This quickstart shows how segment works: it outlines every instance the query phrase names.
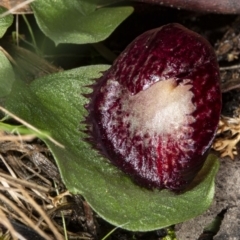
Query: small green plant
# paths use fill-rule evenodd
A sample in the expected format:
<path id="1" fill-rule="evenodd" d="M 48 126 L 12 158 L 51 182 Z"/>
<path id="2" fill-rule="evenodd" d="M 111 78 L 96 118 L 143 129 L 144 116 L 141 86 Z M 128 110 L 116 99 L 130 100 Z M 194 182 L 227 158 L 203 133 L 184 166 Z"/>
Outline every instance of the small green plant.
<path id="1" fill-rule="evenodd" d="M 111 164 L 87 143 L 83 139 L 87 136 L 84 132 L 86 126 L 80 123 L 85 120 L 87 113 L 84 106 L 89 101 L 84 96 L 92 91 L 86 87 L 92 84 L 94 79 L 98 78 L 111 66 L 107 65 L 92 65 L 50 74 L 36 79 L 30 83 L 26 82 L 14 73 L 12 66 L 4 53 L 0 51 L 0 62 L 2 66 L 0 70 L 0 94 L 2 106 L 9 111 L 38 129 L 42 129 L 58 142 L 60 146 L 47 137 L 39 135 L 51 150 L 58 166 L 62 178 L 67 188 L 71 193 L 83 195 L 90 205 L 101 217 L 114 225 L 133 231 L 148 231 L 166 227 L 192 218 L 207 210 L 213 200 L 214 192 L 214 179 L 218 169 L 218 163 L 216 157 L 210 156 L 188 190 L 180 194 L 175 194 L 167 190 L 159 191 L 155 190 L 151 191 L 140 187 L 135 184 L 124 174 Z M 123 6 L 111 5 L 112 1 L 108 0 L 99 1 L 95 0 L 88 1 L 80 0 L 36 0 L 31 5 L 38 25 L 44 34 L 53 40 L 55 44 L 65 43 L 82 44 L 97 43 L 107 38 L 133 11 L 132 6 Z M 12 23 L 13 18 L 11 14 L 0 18 L 0 36 L 1 38 Z"/>

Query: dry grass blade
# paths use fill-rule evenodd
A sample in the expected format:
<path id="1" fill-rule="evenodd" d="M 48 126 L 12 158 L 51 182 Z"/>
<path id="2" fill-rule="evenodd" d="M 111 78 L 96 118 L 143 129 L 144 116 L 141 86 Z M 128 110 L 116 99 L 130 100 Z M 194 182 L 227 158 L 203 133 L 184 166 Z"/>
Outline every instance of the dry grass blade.
<path id="1" fill-rule="evenodd" d="M 53 186 L 53 182 L 51 181 L 55 176 L 52 170 L 50 173 L 43 168 L 47 166 L 50 170 L 54 167 L 46 161 L 51 161 L 47 158 L 49 151 L 44 145 L 40 146 L 41 141 L 36 141 L 32 143 L 26 143 L 22 141 L 20 134 L 18 138 L 11 138 L 12 134 L 8 134 L 10 141 L 8 142 L 0 141 L 0 160 L 5 166 L 0 173 L 0 181 L 3 186 L 0 186 L 1 193 L 0 200 L 0 208 L 7 217 L 15 220 L 31 228 L 45 239 L 56 239 L 63 240 L 62 229 L 55 220 L 50 218 L 51 215 L 54 217 L 57 208 L 53 204 L 52 199 L 49 193 L 55 195 L 56 190 Z M 52 215 L 47 214 L 49 209 L 53 210 Z M 58 199 L 62 196 L 70 193 L 63 192 L 65 193 L 59 195 Z M 55 165 L 56 174 L 60 175 Z M 61 192 L 65 189 L 61 187 Z M 56 218 L 58 220 L 58 214 Z M 6 173 L 2 171 L 7 171 Z"/>
<path id="2" fill-rule="evenodd" d="M 19 239 L 20 240 L 28 240 L 26 239 L 22 236 L 15 230 L 10 222 L 2 210 L 0 208 L 0 223 L 6 227 L 9 231 L 12 236 L 12 239 L 15 240 Z"/>
<path id="3" fill-rule="evenodd" d="M 23 141 L 31 141 L 35 138 L 37 137 L 34 135 L 27 135 L 19 137 L 20 136 L 3 136 L 3 133 L 2 135 L 0 131 L 0 141 L 20 141 L 18 140 Z"/>
<path id="4" fill-rule="evenodd" d="M 23 10 L 26 10 L 22 13 L 26 13 L 25 11 L 30 12 L 30 9 L 26 7 L 32 2 L 36 0 L 27 0 L 22 2 L 20 2 L 13 7 L 12 7 L 7 11 L 0 15 L 0 19 L 2 17 L 8 16 L 6 15 L 17 13 L 19 14 L 18 10 L 25 8 L 27 8 Z M 5 0 L 4 2 L 3 0 L 2 1 L 0 4 L 0 6 L 3 6 L 7 8 L 8 6 L 8 5 Z"/>
<path id="5" fill-rule="evenodd" d="M 51 220 L 38 204 L 34 201 L 24 189 L 22 189 L 22 193 L 24 197 L 25 196 L 28 201 L 41 216 L 45 221 L 48 225 L 50 229 L 53 233 L 55 237 L 55 239 L 61 240 L 65 240 L 64 239 L 60 233 L 58 231 L 54 225 Z"/>
<path id="6" fill-rule="evenodd" d="M 0 177 L 4 178 L 2 179 L 6 179 L 10 181 L 11 181 L 11 185 L 16 186 L 16 187 L 20 185 L 23 186 L 30 188 L 32 188 L 38 190 L 42 192 L 48 193 L 50 191 L 54 189 L 50 189 L 43 186 L 38 185 L 35 183 L 30 182 L 25 180 L 19 179 L 14 178 L 10 176 L 7 174 L 1 173 L 0 171 Z"/>
<path id="7" fill-rule="evenodd" d="M 36 135 L 39 135 L 41 138 L 41 136 L 47 139 L 56 145 L 62 148 L 64 148 L 64 145 L 63 145 L 48 135 L 45 134 L 38 129 L 17 116 L 10 112 L 6 109 L 0 106 L 0 110 L 14 119 L 35 132 L 36 132 Z"/>
<path id="8" fill-rule="evenodd" d="M 53 240 L 50 237 L 37 226 L 34 223 L 31 219 L 29 219 L 27 215 L 22 211 L 10 200 L 6 197 L 4 195 L 0 194 L 0 200 L 6 204 L 11 208 L 17 213 L 18 213 L 21 218 L 27 223 L 27 225 L 33 229 L 41 236 L 45 239 L 48 240 Z"/>
<path id="9" fill-rule="evenodd" d="M 24 207 L 22 203 L 16 195 L 16 192 L 14 191 L 9 190 L 8 192 L 11 196 L 13 199 L 19 206 Z M 12 171 L 11 167 L 10 167 L 2 156 L 1 154 L 0 157 L 0 158 L 8 169 L 11 174 L 15 179 L 16 177 L 16 176 L 14 172 Z M 0 177 L 0 180 L 3 186 L 5 187 L 9 187 L 9 185 L 7 181 L 3 178 L 1 179 Z"/>

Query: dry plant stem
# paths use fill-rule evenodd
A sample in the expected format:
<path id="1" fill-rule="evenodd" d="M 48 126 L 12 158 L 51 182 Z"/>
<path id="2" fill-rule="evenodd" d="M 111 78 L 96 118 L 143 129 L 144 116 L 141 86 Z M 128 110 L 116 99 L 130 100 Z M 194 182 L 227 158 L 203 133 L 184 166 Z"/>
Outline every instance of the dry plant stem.
<path id="1" fill-rule="evenodd" d="M 15 191 L 15 196 L 16 196 L 20 199 L 24 201 L 26 201 L 26 200 L 21 194 L 21 190 L 20 192 L 19 188 L 13 189 L 15 188 L 8 187 L 10 188 L 5 187 L 4 189 L 4 187 L 0 187 L 0 189 L 7 191 L 11 191 L 9 190 Z M 22 205 L 22 207 L 21 205 L 22 209 L 25 209 L 25 206 Z M 35 194 L 30 194 L 29 193 L 29 197 L 31 195 L 31 196 Z"/>
<path id="2" fill-rule="evenodd" d="M 0 107 L 0 111 L 1 111 L 13 118 L 24 125 L 25 126 L 34 131 L 38 134 L 42 135 L 42 132 L 38 129 L 28 123 L 22 119 L 18 117 L 1 106 Z M 61 144 L 51 137 L 46 135 L 46 138 L 56 145 L 62 148 L 64 148 L 64 145 Z"/>
<path id="3" fill-rule="evenodd" d="M 20 215 L 20 216 L 28 225 L 30 227 L 33 229 L 40 235 L 45 239 L 48 240 L 52 240 L 49 236 L 35 225 L 22 211 L 19 211 L 21 210 L 6 197 L 1 194 L 0 195 L 0 199 L 4 202 L 16 212 Z"/>
<path id="4" fill-rule="evenodd" d="M 240 68 L 240 64 L 235 64 L 237 65 L 233 65 L 225 67 L 220 67 L 220 71 L 232 70 L 239 69 Z"/>
<path id="5" fill-rule="evenodd" d="M 240 88 L 240 83 L 232 85 L 231 86 L 223 85 L 222 86 L 222 93 L 225 93 L 230 91 L 236 89 Z"/>
<path id="6" fill-rule="evenodd" d="M 20 3 L 13 7 L 7 11 L 0 15 L 0 18 L 7 16 L 7 15 L 16 13 L 17 11 L 18 10 L 25 7 L 26 6 L 32 2 L 36 0 L 27 0 L 25 1 Z M 6 7 L 2 2 L 1 5 L 5 6 Z M 20 14 L 19 11 L 18 14 Z"/>
<path id="7" fill-rule="evenodd" d="M 47 193 L 51 191 L 54 191 L 54 188 L 48 188 L 38 185 L 35 183 L 30 182 L 25 180 L 17 179 L 12 177 L 7 174 L 1 173 L 0 171 L 0 177 L 4 178 L 2 179 L 6 179 L 10 181 L 11 181 L 11 185 L 18 187 L 20 186 L 18 185 L 24 186 L 26 187 L 35 189 L 40 191 L 43 192 Z"/>
<path id="8" fill-rule="evenodd" d="M 3 162 L 7 168 L 9 172 L 13 178 L 17 178 L 16 174 L 14 172 L 7 162 L 5 160 L 1 154 L 0 157 Z"/>
<path id="9" fill-rule="evenodd" d="M 28 201 L 40 215 L 45 221 L 46 222 L 53 233 L 55 237 L 55 239 L 60 240 L 64 240 L 61 234 L 60 235 L 56 228 L 52 222 L 52 221 L 46 214 L 40 206 L 29 196 L 27 192 L 22 189 L 22 193 L 24 197 L 25 196 Z"/>
<path id="10" fill-rule="evenodd" d="M 22 167 L 23 165 L 26 169 L 32 173 L 34 173 L 30 176 L 26 177 L 26 180 L 30 180 L 32 178 L 36 176 L 38 177 L 48 185 L 50 186 L 51 184 L 52 183 L 40 174 L 41 170 L 39 168 L 39 173 L 35 171 L 29 167 L 22 163 Z"/>
<path id="11" fill-rule="evenodd" d="M 51 178 L 57 181 L 59 181 L 58 175 L 59 177 L 59 175 L 57 167 L 39 151 L 45 151 L 33 145 L 15 142 L 1 143 L 0 141 L 0 148 L 3 153 L 7 153 L 9 151 L 15 151 L 19 152 L 24 153 L 21 157 L 20 159 L 16 158 L 13 154 L 8 154 L 6 157 L 6 162 L 8 162 L 13 168 L 15 172 L 17 172 L 19 177 L 28 180 L 33 177 L 37 176 L 38 177 L 49 186 L 52 186 L 52 183 L 47 179 L 40 174 L 38 173 L 43 172 L 47 175 L 52 177 Z M 22 161 L 18 161 L 23 158 L 26 157 L 35 165 L 38 170 L 38 172 L 37 172 L 30 167 L 26 166 Z M 30 177 L 29 175 L 25 173 L 24 169 L 26 169 L 33 174 Z"/>
<path id="12" fill-rule="evenodd" d="M 27 224 L 22 218 L 10 211 L 6 208 L 4 208 L 1 206 L 0 205 L 0 209 L 5 212 L 10 216 L 11 216 L 11 218 L 20 222 L 25 225 L 27 225 Z M 42 227 L 46 229 L 47 228 L 48 228 L 47 224 L 45 222 L 44 224 L 43 222 Z M 31 216 L 34 221 L 37 222 L 38 220 L 38 218 L 33 216 Z"/>
<path id="13" fill-rule="evenodd" d="M 39 206 L 32 200 L 26 191 L 22 189 L 19 189 L 17 190 L 21 192 L 21 194 L 17 194 L 16 192 L 17 197 L 18 197 L 23 200 L 28 204 L 30 203 L 32 207 L 28 206 L 31 208 L 33 207 L 37 212 L 39 212 L 44 219 L 47 223 L 47 227 L 51 227 L 50 228 L 53 232 L 57 232 L 56 231 L 51 224 L 50 222 L 50 226 L 49 224 L 49 220 L 51 222 L 47 216 L 46 213 L 44 217 L 42 214 L 44 214 L 41 212 L 43 212 Z M 56 235 L 56 239 L 62 239 L 60 238 L 59 237 L 59 236 L 55 234 Z M 22 223 L 22 219 L 18 219 L 21 221 Z M 37 221 L 36 217 L 35 220 L 36 221 Z M 9 214 L 12 215 L 12 213 Z M 32 217 L 34 217 L 33 215 Z"/>
<path id="14" fill-rule="evenodd" d="M 16 203 L 18 203 L 18 205 L 24 208 L 24 206 L 17 196 L 16 197 L 16 192 L 14 191 L 9 190 L 8 192 Z M 12 178 L 16 178 L 16 175 L 15 174 L 5 160 L 2 156 L 1 154 L 0 157 L 3 162 L 8 169 L 11 174 L 14 177 Z M 4 179 L 3 178 L 1 179 L 0 177 L 0 180 L 3 186 L 5 187 L 9 187 L 9 186 L 8 182 Z"/>
<path id="15" fill-rule="evenodd" d="M 0 208 L 0 223 L 6 227 L 6 230 L 7 228 L 12 236 L 12 239 L 15 240 L 27 240 L 16 231 L 15 230 L 10 222 L 2 210 Z"/>
<path id="16" fill-rule="evenodd" d="M 26 135 L 22 136 L 24 135 L 18 136 L 2 136 L 2 135 L 0 132 L 1 138 L 0 136 L 0 141 L 31 141 L 35 138 L 37 137 L 34 135 Z"/>
<path id="17" fill-rule="evenodd" d="M 221 85 L 222 93 L 225 93 L 232 90 L 240 88 L 240 84 L 239 79 L 227 79 L 229 80 L 225 83 L 224 83 Z M 220 67 L 220 71 L 225 71 L 236 70 L 240 69 L 240 64 L 235 64 L 237 65 L 233 65 L 224 67 Z"/>
<path id="18" fill-rule="evenodd" d="M 8 186 L 10 187 L 0 186 L 0 190 L 5 191 L 13 191 L 17 193 L 19 192 L 19 189 L 14 187 L 12 187 Z M 1 206 L 0 205 L 0 207 L 1 207 Z"/>

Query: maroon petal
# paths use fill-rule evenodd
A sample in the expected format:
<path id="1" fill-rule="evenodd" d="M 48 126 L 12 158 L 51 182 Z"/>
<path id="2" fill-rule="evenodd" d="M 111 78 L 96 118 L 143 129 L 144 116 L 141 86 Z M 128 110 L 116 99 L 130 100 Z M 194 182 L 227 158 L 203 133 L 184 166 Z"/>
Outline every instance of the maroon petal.
<path id="1" fill-rule="evenodd" d="M 107 72 L 102 76 L 94 87 L 90 102 L 87 108 L 89 112 L 87 119 L 91 136 L 94 141 L 94 145 L 117 166 L 124 172 L 130 175 L 135 182 L 147 188 L 166 188 L 178 191 L 185 188 L 193 179 L 202 166 L 215 134 L 218 124 L 221 108 L 221 97 L 218 64 L 213 50 L 209 43 L 202 37 L 178 24 L 171 24 L 146 32 L 138 37 L 125 49 Z"/>

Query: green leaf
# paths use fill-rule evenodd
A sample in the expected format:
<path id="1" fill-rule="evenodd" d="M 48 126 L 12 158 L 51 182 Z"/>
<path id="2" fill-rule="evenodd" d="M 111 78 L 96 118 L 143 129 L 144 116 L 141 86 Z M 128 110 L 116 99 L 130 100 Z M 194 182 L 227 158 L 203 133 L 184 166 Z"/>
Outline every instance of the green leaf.
<path id="1" fill-rule="evenodd" d="M 124 20 L 132 13 L 133 9 L 132 7 L 106 7 L 98 8 L 97 1 L 71 0 L 38 0 L 31 4 L 35 16 L 39 26 L 43 32 L 55 42 L 55 44 L 64 43 L 72 43 L 81 44 L 98 42 L 107 38 L 116 28 Z"/>
<path id="2" fill-rule="evenodd" d="M 2 51 L 0 49 L 0 80 L 1 78 L 0 83 L 1 84 L 0 91 L 0 98 L 7 96 L 11 91 L 12 85 L 15 80 L 15 77 L 13 69 L 9 61 Z"/>
<path id="3" fill-rule="evenodd" d="M 92 90 L 84 86 L 91 84 L 92 79 L 99 77 L 101 71 L 106 70 L 108 66 L 92 66 L 88 67 L 84 67 L 51 75 L 34 81 L 28 89 L 22 85 L 16 83 L 7 105 L 8 109 L 31 123 L 39 128 L 51 133 L 54 138 L 66 147 L 62 148 L 56 146 L 50 142 L 46 141 L 56 159 L 60 171 L 65 184 L 69 191 L 75 194 L 82 194 L 95 211 L 103 218 L 116 226 L 120 226 L 126 229 L 136 231 L 148 231 L 161 228 L 190 219 L 204 212 L 210 205 L 213 199 L 214 193 L 214 178 L 218 169 L 218 162 L 215 156 L 209 156 L 204 166 L 187 191 L 181 194 L 175 194 L 167 190 L 159 191 L 151 191 L 140 187 L 135 184 L 123 173 L 101 156 L 87 143 L 83 139 L 86 135 L 81 131 L 86 128 L 81 122 L 87 114 L 84 105 L 89 101 L 81 94 L 90 92 Z"/>
<path id="4" fill-rule="evenodd" d="M 9 61 L 3 52 L 5 50 L 0 49 L 0 85 L 1 83 L 0 90 L 0 98 L 2 98 L 8 95 L 11 91 L 12 84 L 15 79 L 14 77 L 14 73 L 11 65 Z M 0 17 L 0 38 L 2 38 L 5 33 L 10 26 L 11 26 L 13 22 L 13 18 L 12 14 L 10 14 L 4 17 Z M 6 10 L 6 9 L 0 6 L 0 15 L 8 10 Z"/>
<path id="5" fill-rule="evenodd" d="M 7 30 L 9 26 L 10 27 L 11 26 L 13 22 L 13 18 L 12 14 L 10 14 L 4 17 L 0 17 L 0 37 L 1 39 Z M 1 14 L 7 11 L 6 9 L 0 6 L 0 14 Z"/>

